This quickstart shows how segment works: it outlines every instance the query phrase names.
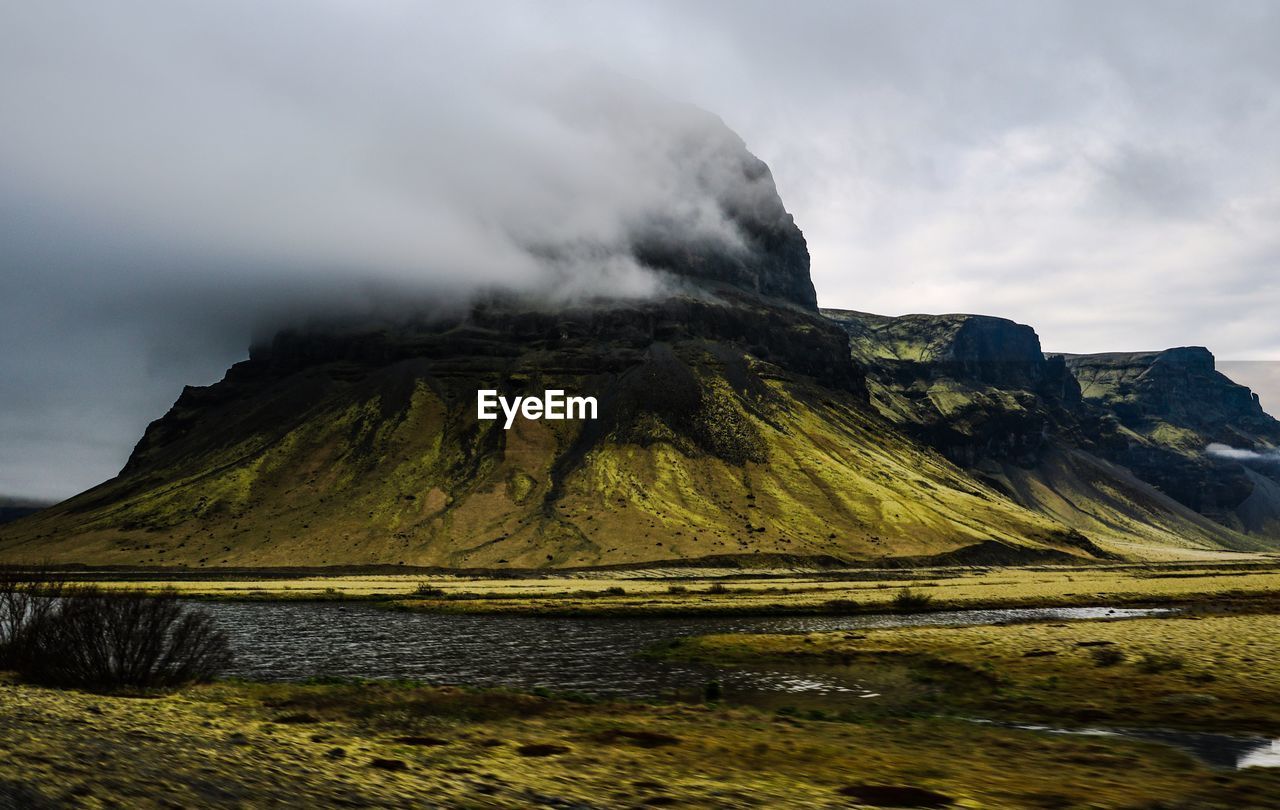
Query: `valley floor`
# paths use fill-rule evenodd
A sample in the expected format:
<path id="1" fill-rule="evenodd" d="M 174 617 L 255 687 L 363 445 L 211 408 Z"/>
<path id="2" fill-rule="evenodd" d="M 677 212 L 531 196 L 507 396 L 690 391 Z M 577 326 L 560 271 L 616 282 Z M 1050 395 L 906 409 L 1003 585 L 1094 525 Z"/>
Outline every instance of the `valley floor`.
<path id="1" fill-rule="evenodd" d="M 1231 616 L 975 628 L 921 629 L 795 636 L 711 637 L 674 644 L 662 654 L 730 661 L 764 656 L 821 661 L 883 688 L 886 700 L 852 700 L 779 707 L 579 702 L 524 694 L 390 683 L 287 685 L 225 682 L 161 696 L 127 697 L 61 692 L 8 682 L 0 684 L 0 807 L 403 806 L 612 808 L 672 805 L 700 807 L 989 807 L 1242 808 L 1280 805 L 1280 770 L 1214 768 L 1172 747 L 1118 737 L 1064 735 L 972 722 L 975 716 L 999 721 L 1052 720 L 1059 724 L 1191 728 L 1280 736 L 1280 616 Z M 1119 662 L 1101 665 L 1093 652 L 1104 647 L 1123 653 Z M 1148 656 L 1164 656 L 1165 664 L 1150 666 Z"/>
<path id="2" fill-rule="evenodd" d="M 1059 735 L 970 722 L 971 717 L 1078 724 L 1189 728 L 1280 735 L 1280 618 L 1268 615 L 968 628 L 892 630 L 798 636 L 710 637 L 674 644 L 662 654 L 730 661 L 770 657 L 820 661 L 882 688 L 889 699 L 777 708 L 585 703 L 515 693 L 397 684 L 273 685 L 227 682 L 149 698 L 53 691 L 6 681 L 0 689 L 0 807 L 295 806 L 612 807 L 673 805 L 717 807 L 956 806 L 983 807 L 1269 807 L 1280 803 L 1280 772 L 1269 769 L 1217 770 L 1163 745 L 1112 737 Z M 1115 649 L 1122 659 L 1102 666 L 1094 650 Z"/>
<path id="3" fill-rule="evenodd" d="M 683 615 L 883 612 L 898 609 L 951 609 L 1058 606 L 1191 604 L 1203 602 L 1263 605 L 1280 600 L 1280 556 L 1254 554 L 1221 559 L 1156 563 L 1006 568 L 867 569 L 819 572 L 786 570 L 694 569 L 679 568 L 464 576 L 437 572 L 401 574 L 329 574 L 237 571 L 214 574 L 177 569 L 136 571 L 74 571 L 71 576 L 109 587 L 159 589 L 172 588 L 191 598 L 245 600 L 371 600 L 396 609 L 459 613 L 524 613 L 554 615 Z M 902 590 L 909 589 L 916 598 L 912 604 L 900 603 Z"/>
<path id="4" fill-rule="evenodd" d="M 1044 622 L 973 627 L 920 627 L 777 635 L 719 635 L 670 640 L 646 654 L 668 660 L 818 672 L 862 688 L 858 691 L 781 695 L 741 704 L 709 692 L 710 703 L 622 702 L 394 682 L 265 683 L 225 681 L 166 694 L 125 696 L 45 689 L 0 676 L 0 808 L 93 807 L 707 807 L 1263 808 L 1280 806 L 1280 768 L 1244 767 L 1235 753 L 1262 750 L 1259 761 L 1279 762 L 1280 682 L 1280 573 L 1274 560 L 1254 559 L 1233 563 L 996 570 L 953 570 L 779 575 L 749 579 L 639 572 L 506 580 L 433 577 L 420 590 L 413 576 L 194 581 L 150 577 L 146 587 L 171 585 L 212 598 L 371 598 L 422 609 L 536 610 L 626 605 L 635 612 L 682 602 L 747 611 L 780 604 L 784 610 L 829 609 L 833 598 L 876 610 L 1010 604 L 1180 602 L 1189 609 L 1164 616 L 1118 621 Z M 1222 762 L 1152 738 L 1154 730 L 1176 730 L 1202 748 L 1226 749 Z M 907 605 L 898 597 L 906 586 L 937 601 Z M 1026 723 L 1091 733 L 1071 734 L 1019 727 Z"/>

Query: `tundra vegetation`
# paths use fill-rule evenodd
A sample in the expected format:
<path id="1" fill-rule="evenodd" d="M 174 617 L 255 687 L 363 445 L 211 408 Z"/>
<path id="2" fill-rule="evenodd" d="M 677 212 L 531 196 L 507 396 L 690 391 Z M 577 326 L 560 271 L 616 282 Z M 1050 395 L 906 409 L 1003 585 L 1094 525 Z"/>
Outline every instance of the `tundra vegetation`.
<path id="1" fill-rule="evenodd" d="M 544 599 L 581 601 L 778 599 L 856 585 L 883 610 L 931 610 L 992 589 L 1031 603 L 1077 587 L 1097 604 L 1123 593 L 1178 599 L 1185 609 L 1169 616 L 1107 622 L 1045 622 L 991 626 L 887 629 L 787 635 L 723 635 L 674 640 L 648 652 L 654 658 L 701 665 L 766 667 L 780 672 L 819 673 L 863 687 L 861 692 L 782 695 L 748 699 L 721 680 L 707 683 L 695 702 L 601 702 L 588 697 L 391 682 L 332 681 L 292 684 L 217 681 L 136 696 L 40 686 L 18 672 L 0 680 L 0 797 L 16 796 L 19 806 L 196 806 L 284 804 L 382 806 L 429 802 L 458 807 L 768 806 L 1005 807 L 1264 807 L 1280 803 L 1280 772 L 1268 768 L 1223 769 L 1172 746 L 1123 737 L 1054 734 L 1014 727 L 1034 722 L 1069 728 L 1174 729 L 1260 740 L 1280 736 L 1280 616 L 1274 609 L 1275 574 L 1263 561 L 1249 564 L 1064 570 L 881 572 L 868 581 L 797 577 L 718 580 L 613 574 L 559 579 L 470 580 L 447 576 L 334 579 L 337 594 L 411 605 L 506 603 L 526 609 Z M 300 580 L 274 580 L 258 597 L 295 598 Z M 132 582 L 117 586 L 133 601 L 141 589 L 168 584 Z M 99 587 L 94 599 L 109 599 L 110 587 Z"/>
<path id="2" fill-rule="evenodd" d="M 1258 615 L 779 636 L 698 638 L 660 652 L 681 659 L 820 665 L 878 687 L 883 699 L 794 698 L 778 706 L 742 705 L 717 692 L 712 703 L 595 703 L 587 699 L 387 682 L 284 684 L 217 682 L 145 700 L 52 689 L 11 681 L 1 682 L 0 789 L 21 796 L 28 806 L 190 806 L 283 804 L 389 806 L 429 802 L 458 807 L 613 806 L 778 807 L 844 806 L 1075 807 L 1264 807 L 1280 801 L 1280 774 L 1270 769 L 1220 770 L 1168 746 L 1114 737 L 1056 735 L 971 720 L 1044 721 L 1079 727 L 1111 724 L 1276 735 L 1280 618 Z M 1154 672 L 1137 665 L 1144 654 L 1182 656 L 1184 666 Z M 1091 651 L 1112 645 L 1129 653 L 1126 662 L 1099 668 Z"/>
<path id="3" fill-rule="evenodd" d="M 646 568 L 543 573 L 527 571 L 364 573 L 309 570 L 274 572 L 243 570 L 212 575 L 195 570 L 67 572 L 66 576 L 105 589 L 174 591 L 187 598 L 217 600 L 365 600 L 391 608 L 433 612 L 526 613 L 556 615 L 718 615 L 806 613 L 815 614 L 1056 606 L 1125 605 L 1183 605 L 1214 601 L 1256 605 L 1280 599 L 1280 562 L 1273 556 L 1235 554 L 1181 562 L 1069 566 L 995 567 L 957 567 L 918 569 L 849 569 L 821 571 L 774 568 Z"/>

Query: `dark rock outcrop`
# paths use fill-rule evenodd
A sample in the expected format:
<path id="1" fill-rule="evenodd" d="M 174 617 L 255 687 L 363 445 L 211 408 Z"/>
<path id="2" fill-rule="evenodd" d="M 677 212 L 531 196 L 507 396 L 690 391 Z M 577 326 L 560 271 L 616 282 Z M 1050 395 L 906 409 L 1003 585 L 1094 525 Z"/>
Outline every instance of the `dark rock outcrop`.
<path id="1" fill-rule="evenodd" d="M 616 421 L 624 410 L 647 409 L 677 417 L 695 412 L 700 397 L 686 367 L 662 347 L 702 345 L 724 358 L 729 347 L 866 401 L 864 382 L 849 358 L 843 331 L 820 316 L 787 306 L 769 306 L 756 297 L 726 293 L 714 300 L 686 297 L 573 308 L 556 312 L 521 309 L 518 301 L 492 300 L 456 315 L 377 326 L 355 322 L 279 332 L 270 342 L 251 348 L 250 359 L 234 365 L 220 383 L 207 387 L 186 387 L 168 414 L 150 425 L 122 471 L 128 475 L 169 461 L 168 448 L 176 445 L 183 454 L 192 451 L 191 434 L 200 435 L 211 450 L 224 439 L 202 428 L 201 421 L 210 411 L 260 397 L 288 378 L 295 383 L 274 391 L 265 410 L 245 417 L 241 430 L 267 431 L 338 385 L 358 384 L 404 362 L 430 368 L 432 377 L 455 389 L 449 395 L 462 403 L 484 384 L 503 389 L 504 394 L 527 393 L 528 385 L 511 381 L 512 368 L 521 367 L 541 379 L 611 377 L 644 382 L 639 390 L 628 384 L 627 403 L 612 401 L 605 415 Z M 725 370 L 735 388 L 750 385 L 740 361 L 726 360 Z M 397 393 L 397 400 L 407 399 L 408 391 Z"/>
<path id="2" fill-rule="evenodd" d="M 1272 532 L 1265 526 L 1280 525 L 1280 507 L 1264 494 L 1270 490 L 1264 479 L 1277 471 L 1265 468 L 1254 470 L 1240 460 L 1212 455 L 1210 445 L 1219 444 L 1242 450 L 1268 451 L 1280 445 L 1280 423 L 1263 410 L 1256 394 L 1217 371 L 1213 355 L 1204 347 L 1181 347 L 1158 352 L 1066 355 L 1066 362 L 1079 381 L 1085 402 L 1103 411 L 1113 427 L 1099 443 L 1104 456 L 1128 468 L 1181 503 L 1228 526 L 1254 532 Z"/>
<path id="3" fill-rule="evenodd" d="M 1079 382 L 1085 399 L 1110 411 L 1127 427 L 1143 431 L 1161 423 L 1192 430 L 1209 441 L 1230 444 L 1280 441 L 1280 423 L 1264 411 L 1256 394 L 1217 371 L 1213 354 L 1204 347 L 1181 347 L 1158 352 L 1064 355 L 1066 363 Z"/>
<path id="4" fill-rule="evenodd" d="M 701 157 L 700 164 L 690 168 L 702 190 L 715 200 L 726 220 L 734 225 L 742 245 L 670 239 L 671 226 L 660 220 L 640 228 L 634 236 L 633 251 L 642 264 L 672 273 L 682 279 L 692 279 L 711 290 L 726 286 L 816 311 L 816 294 L 809 272 L 810 258 L 804 236 L 783 204 L 768 166 L 749 152 L 741 139 L 716 118 L 706 123 L 702 136 L 712 148 L 690 150 Z"/>
<path id="5" fill-rule="evenodd" d="M 1033 329 L 1003 319 L 968 315 L 911 315 L 894 318 L 847 311 L 823 310 L 850 334 L 852 357 L 866 368 L 872 400 L 884 415 L 955 462 L 1030 507 L 1079 518 L 1089 530 L 1127 520 L 1151 522 L 1153 514 L 1171 514 L 1166 498 L 1233 531 L 1280 539 L 1280 491 L 1273 485 L 1274 465 L 1253 466 L 1206 452 L 1212 443 L 1263 452 L 1280 444 L 1280 424 L 1263 411 L 1255 394 L 1216 371 L 1213 356 L 1204 348 L 1178 348 L 1162 352 L 1095 355 L 1044 355 Z M 1179 533 L 1206 535 L 1204 527 L 1174 513 L 1169 520 Z"/>
<path id="6" fill-rule="evenodd" d="M 1080 404 L 1080 391 L 1061 358 L 1045 358 L 1034 329 L 1005 319 L 971 315 L 909 315 L 896 318 L 828 308 L 822 313 L 843 327 L 850 337 L 852 357 L 866 370 L 873 399 L 890 418 L 961 466 L 976 467 L 984 460 L 1006 461 L 1026 466 L 1034 466 L 1052 435 L 1078 432 L 1074 413 Z"/>

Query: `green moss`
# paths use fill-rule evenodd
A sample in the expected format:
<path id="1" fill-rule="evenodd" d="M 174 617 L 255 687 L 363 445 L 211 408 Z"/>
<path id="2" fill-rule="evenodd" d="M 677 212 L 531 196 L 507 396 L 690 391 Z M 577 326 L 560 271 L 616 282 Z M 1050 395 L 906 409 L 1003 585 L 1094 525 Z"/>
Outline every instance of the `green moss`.
<path id="1" fill-rule="evenodd" d="M 1129 728 L 1170 728 L 1238 734 L 1280 735 L 1280 713 L 1274 699 L 1280 688 L 1280 616 L 1270 615 L 1154 618 L 1111 623 L 1087 622 L 953 628 L 921 628 L 798 635 L 718 635 L 686 639 L 654 649 L 650 654 L 668 659 L 739 665 L 834 664 L 853 682 L 873 682 L 886 667 L 900 667 L 912 680 L 936 687 L 904 695 L 897 709 L 984 717 L 1013 722 L 1048 722 L 1060 725 L 1110 725 Z M 1103 648 L 1114 653 L 1107 666 L 1099 666 L 1096 651 Z"/>
<path id="2" fill-rule="evenodd" d="M 869 701 L 767 710 L 720 704 L 635 704 L 385 682 L 293 684 L 222 683 L 145 701 L 6 685 L 0 733 L 13 754 L 0 759 L 0 781 L 51 803 L 72 795 L 110 806 L 203 806 L 220 803 L 326 806 L 334 801 L 367 806 L 526 807 L 530 804 L 717 807 L 758 805 L 778 807 L 844 806 L 872 786 L 895 786 L 904 795 L 941 797 L 960 807 L 1096 807 L 1183 806 L 1215 809 L 1274 806 L 1280 798 L 1280 779 L 1272 770 L 1214 771 L 1171 749 L 1108 737 L 1066 737 L 918 715 L 877 716 Z"/>

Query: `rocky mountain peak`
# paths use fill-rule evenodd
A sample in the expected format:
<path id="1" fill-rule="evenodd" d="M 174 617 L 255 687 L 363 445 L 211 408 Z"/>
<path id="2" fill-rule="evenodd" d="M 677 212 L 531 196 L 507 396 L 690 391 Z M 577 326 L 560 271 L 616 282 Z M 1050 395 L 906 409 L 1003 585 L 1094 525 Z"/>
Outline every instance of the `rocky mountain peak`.
<path id="1" fill-rule="evenodd" d="M 610 296 L 609 269 L 623 267 L 656 272 L 660 294 L 677 294 L 690 290 L 744 293 L 816 311 L 816 296 L 809 274 L 809 256 L 804 237 L 783 204 L 768 166 L 748 150 L 744 140 L 717 116 L 691 104 L 678 102 L 623 76 L 608 74 L 567 77 L 555 93 L 535 93 L 537 104 L 561 126 L 583 140 L 582 165 L 552 166 L 547 170 L 554 185 L 560 172 L 568 176 L 561 196 L 553 196 L 548 206 L 564 215 L 550 218 L 542 211 L 523 211 L 511 227 L 516 241 L 550 269 L 553 286 L 563 277 L 566 286 Z"/>
<path id="2" fill-rule="evenodd" d="M 1236 383 L 1217 371 L 1214 355 L 1205 347 L 1178 347 L 1155 352 L 1067 355 L 1065 361 L 1080 382 L 1085 399 L 1114 411 L 1123 424 L 1133 426 L 1152 421 L 1161 421 L 1199 432 L 1220 441 L 1228 441 L 1239 432 L 1280 434 L 1280 423 L 1264 412 L 1257 396 L 1247 387 Z"/>
<path id="3" fill-rule="evenodd" d="M 1043 355 L 1038 335 L 1032 327 L 1003 318 L 968 314 L 883 316 L 851 311 L 826 309 L 823 314 L 841 325 L 850 334 L 854 359 L 869 367 L 898 364 L 914 366 L 919 372 L 1005 388 L 1042 392 L 1056 398 L 1079 399 L 1071 375 L 1066 372 L 1061 359 Z"/>
<path id="4" fill-rule="evenodd" d="M 805 238 L 782 202 L 769 167 L 747 149 L 745 142 L 716 116 L 691 108 L 687 113 L 690 119 L 677 143 L 686 180 L 696 189 L 689 194 L 711 200 L 732 230 L 727 239 L 670 239 L 674 224 L 665 214 L 655 214 L 637 228 L 633 237 L 633 251 L 642 264 L 713 289 L 729 287 L 816 311 L 816 293 L 810 277 L 810 259 Z"/>

